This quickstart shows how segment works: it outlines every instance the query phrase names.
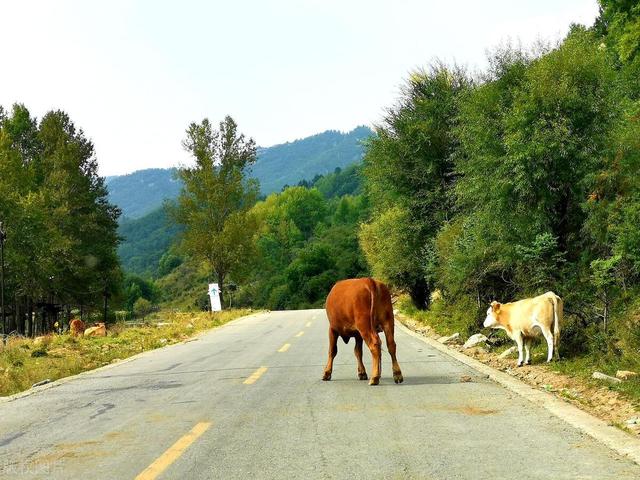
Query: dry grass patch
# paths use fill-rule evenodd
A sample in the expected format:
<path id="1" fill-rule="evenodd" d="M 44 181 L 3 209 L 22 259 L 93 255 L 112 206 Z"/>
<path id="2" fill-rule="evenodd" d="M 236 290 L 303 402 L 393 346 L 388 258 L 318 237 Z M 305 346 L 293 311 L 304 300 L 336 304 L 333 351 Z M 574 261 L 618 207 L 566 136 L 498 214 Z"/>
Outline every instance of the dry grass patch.
<path id="1" fill-rule="evenodd" d="M 211 314 L 206 312 L 188 313 L 160 312 L 156 314 L 145 324 L 137 326 L 128 326 L 123 323 L 108 326 L 106 337 L 74 338 L 68 334 L 58 335 L 49 335 L 35 339 L 21 338 L 12 338 L 4 348 L 0 343 L 0 396 L 6 396 L 31 388 L 32 385 L 45 379 L 54 380 L 96 368 L 128 357 L 144 351 L 183 341 L 199 332 L 220 326 L 232 320 L 251 313 L 251 310 L 230 310 Z"/>

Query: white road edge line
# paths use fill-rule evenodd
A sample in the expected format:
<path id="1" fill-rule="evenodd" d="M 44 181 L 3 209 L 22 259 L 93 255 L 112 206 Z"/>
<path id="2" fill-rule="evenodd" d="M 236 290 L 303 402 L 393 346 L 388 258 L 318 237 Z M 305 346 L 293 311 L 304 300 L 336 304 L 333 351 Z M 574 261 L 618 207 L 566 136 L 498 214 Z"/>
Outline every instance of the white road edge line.
<path id="1" fill-rule="evenodd" d="M 439 351 L 472 368 L 484 374 L 497 383 L 537 405 L 543 407 L 562 420 L 609 447 L 616 452 L 629 458 L 640 465 L 640 440 L 636 439 L 586 412 L 562 400 L 547 392 L 535 389 L 516 378 L 482 363 L 457 351 L 453 350 L 431 338 L 421 335 L 408 328 L 397 319 L 395 324 L 406 333 L 420 340 Z"/>

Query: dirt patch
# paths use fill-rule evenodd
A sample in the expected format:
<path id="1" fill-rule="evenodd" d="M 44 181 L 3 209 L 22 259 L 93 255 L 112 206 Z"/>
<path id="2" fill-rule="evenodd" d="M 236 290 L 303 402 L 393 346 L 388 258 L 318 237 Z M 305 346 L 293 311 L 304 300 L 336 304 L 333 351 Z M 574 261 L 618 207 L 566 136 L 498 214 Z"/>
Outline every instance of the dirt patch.
<path id="1" fill-rule="evenodd" d="M 495 414 L 498 410 L 485 409 L 477 407 L 471 406 L 464 406 L 452 410 L 458 411 L 466 415 L 479 416 Z"/>
<path id="2" fill-rule="evenodd" d="M 551 393 L 593 415 L 636 436 L 640 436 L 640 425 L 635 429 L 628 428 L 625 423 L 629 418 L 640 417 L 640 409 L 630 401 L 622 397 L 619 393 L 606 388 L 591 385 L 578 378 L 552 371 L 544 364 L 536 364 L 528 366 L 517 367 L 515 358 L 499 358 L 498 354 L 482 348 L 464 349 L 461 345 L 449 344 L 447 346 L 492 367 L 515 377 L 535 388 Z M 425 336 L 436 339 L 441 337 L 430 327 L 403 315 L 396 315 L 397 319 L 410 329 Z"/>
<path id="3" fill-rule="evenodd" d="M 94 446 L 99 444 L 100 442 L 93 440 L 88 440 L 84 441 L 76 442 L 71 442 L 59 443 L 55 445 L 55 448 L 61 450 L 76 450 Z"/>

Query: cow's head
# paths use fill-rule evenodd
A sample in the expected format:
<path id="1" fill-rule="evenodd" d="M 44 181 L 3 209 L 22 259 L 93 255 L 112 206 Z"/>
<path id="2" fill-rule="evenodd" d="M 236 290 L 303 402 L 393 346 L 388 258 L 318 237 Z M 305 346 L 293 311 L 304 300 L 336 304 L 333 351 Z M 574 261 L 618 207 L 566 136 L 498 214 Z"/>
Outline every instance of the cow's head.
<path id="1" fill-rule="evenodd" d="M 487 311 L 487 315 L 484 321 L 483 326 L 486 328 L 496 328 L 498 325 L 498 315 L 500 311 L 501 304 L 496 301 L 492 301 Z"/>

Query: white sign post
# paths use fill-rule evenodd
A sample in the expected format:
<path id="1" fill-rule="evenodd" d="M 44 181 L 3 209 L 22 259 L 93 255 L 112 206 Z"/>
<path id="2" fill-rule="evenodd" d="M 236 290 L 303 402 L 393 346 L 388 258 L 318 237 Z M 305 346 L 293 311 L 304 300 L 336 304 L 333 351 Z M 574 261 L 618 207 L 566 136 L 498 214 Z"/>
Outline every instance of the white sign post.
<path id="1" fill-rule="evenodd" d="M 214 312 L 220 311 L 222 310 L 219 291 L 219 287 L 217 283 L 210 283 L 208 291 L 211 303 L 211 310 Z"/>

